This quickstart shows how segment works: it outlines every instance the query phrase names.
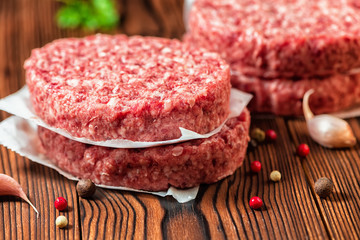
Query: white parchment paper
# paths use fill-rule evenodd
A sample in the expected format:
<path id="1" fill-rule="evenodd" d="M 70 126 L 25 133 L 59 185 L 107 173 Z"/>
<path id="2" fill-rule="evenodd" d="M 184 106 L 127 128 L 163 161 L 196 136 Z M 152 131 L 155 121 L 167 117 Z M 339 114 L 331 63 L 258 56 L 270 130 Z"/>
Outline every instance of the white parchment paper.
<path id="1" fill-rule="evenodd" d="M 17 92 L 7 97 L 0 100 L 0 109 L 20 117 L 31 121 L 37 125 L 39 125 L 73 140 L 87 144 L 117 148 L 144 148 L 172 144 L 196 139 L 207 138 L 219 132 L 225 123 L 225 121 L 217 128 L 206 134 L 201 134 L 182 128 L 180 128 L 182 136 L 179 138 L 165 141 L 147 142 L 132 141 L 123 139 L 110 140 L 104 141 L 94 141 L 84 138 L 74 137 L 65 130 L 49 126 L 36 115 L 31 105 L 29 92 L 27 86 L 25 86 Z M 252 98 L 252 95 L 235 89 L 231 89 L 230 104 L 230 110 L 231 112 L 228 118 L 234 117 L 239 115 Z"/>
<path id="2" fill-rule="evenodd" d="M 183 17 L 185 29 L 188 30 L 189 30 L 188 22 L 190 10 L 195 0 L 185 0 L 184 3 Z"/>

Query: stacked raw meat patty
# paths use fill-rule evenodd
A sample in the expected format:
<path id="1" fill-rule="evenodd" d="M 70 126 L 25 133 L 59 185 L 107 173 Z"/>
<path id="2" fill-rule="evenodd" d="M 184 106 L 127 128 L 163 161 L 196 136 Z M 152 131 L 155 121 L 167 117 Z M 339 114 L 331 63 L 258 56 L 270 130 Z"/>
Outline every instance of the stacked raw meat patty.
<path id="1" fill-rule="evenodd" d="M 239 117 L 230 119 L 218 134 L 206 139 L 193 140 L 181 143 L 149 148 L 131 149 L 109 148 L 84 144 L 71 140 L 44 128 L 39 128 L 39 136 L 48 157 L 59 167 L 81 178 L 89 178 L 99 184 L 114 186 L 122 186 L 153 191 L 164 190 L 170 186 L 185 188 L 196 186 L 202 183 L 212 183 L 234 173 L 237 168 L 242 165 L 248 144 L 248 131 L 250 123 L 249 111 L 245 110 Z"/>
<path id="2" fill-rule="evenodd" d="M 207 133 L 219 126 L 227 117 L 229 113 L 229 96 L 230 92 L 229 71 L 229 66 L 222 60 L 217 55 L 198 50 L 191 50 L 179 41 L 147 37 L 148 38 L 137 37 L 97 35 L 81 39 L 63 39 L 55 41 L 42 48 L 33 50 L 31 57 L 25 63 L 26 75 L 33 105 L 36 112 L 44 121 L 50 125 L 64 129 L 73 135 L 79 137 L 84 137 L 94 140 L 103 140 L 120 138 L 139 141 L 154 141 L 172 139 L 180 136 L 179 126 L 201 133 Z"/>
<path id="3" fill-rule="evenodd" d="M 136 141 L 157 141 L 177 138 L 181 135 L 179 127 L 202 133 L 211 132 L 226 120 L 229 114 L 230 84 L 230 74 L 229 65 L 216 54 L 193 48 L 176 40 L 148 37 L 117 35 L 96 35 L 78 39 L 60 39 L 32 52 L 31 56 L 25 63 L 27 81 L 34 110 L 48 125 L 66 130 L 73 136 L 87 138 L 94 141 L 114 139 L 126 139 Z M 247 146 L 250 121 L 249 112 L 245 109 L 239 117 L 230 119 L 218 134 L 206 139 L 143 149 L 116 149 L 85 144 L 71 140 L 44 128 L 39 128 L 39 136 L 46 155 L 59 167 L 81 178 L 91 178 L 95 183 L 152 190 L 164 190 L 170 186 L 181 187 L 190 187 L 203 183 L 211 183 L 231 174 L 242 164 Z"/>
<path id="4" fill-rule="evenodd" d="M 310 106 L 318 113 L 340 110 L 350 106 L 360 101 L 360 91 L 355 89 L 359 86 L 360 50 L 360 8 L 356 1 L 344 0 L 339 1 L 325 0 L 310 1 L 304 0 L 196 0 L 190 12 L 189 21 L 189 31 L 185 37 L 185 41 L 197 46 L 204 47 L 212 51 L 218 52 L 231 66 L 233 86 L 245 91 L 253 93 L 255 97 L 250 106 L 251 110 L 262 112 L 271 112 L 284 115 L 296 115 L 301 114 L 301 103 L 303 94 L 310 88 L 315 88 L 315 94 L 311 97 Z"/>

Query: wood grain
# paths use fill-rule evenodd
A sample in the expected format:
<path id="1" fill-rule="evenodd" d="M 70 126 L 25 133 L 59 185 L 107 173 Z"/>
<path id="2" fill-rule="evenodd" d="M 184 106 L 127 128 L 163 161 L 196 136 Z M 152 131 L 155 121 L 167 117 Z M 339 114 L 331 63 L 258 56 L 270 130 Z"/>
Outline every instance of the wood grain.
<path id="1" fill-rule="evenodd" d="M 210 236 L 215 239 L 278 239 L 285 235 L 289 239 L 312 238 L 326 238 L 327 234 L 318 211 L 312 197 L 300 164 L 296 158 L 284 120 L 280 118 L 270 118 L 265 121 L 261 119 L 252 119 L 252 126 L 264 129 L 273 129 L 278 133 L 279 137 L 276 142 L 259 145 L 254 151 L 249 151 L 243 167 L 238 170 L 234 175 L 217 184 L 209 186 L 205 192 L 200 203 L 200 208 L 206 218 L 210 223 Z M 258 196 L 263 199 L 265 207 L 261 211 L 253 210 L 249 207 L 249 199 L 254 196 Z M 272 183 L 269 179 L 270 171 L 278 169 L 282 174 L 282 180 L 278 183 Z M 250 171 L 250 163 L 255 160 L 262 162 L 262 171 L 256 175 Z"/>
<path id="2" fill-rule="evenodd" d="M 303 169 L 309 180 L 312 191 L 315 181 L 321 177 L 327 177 L 333 180 L 335 187 L 334 193 L 326 199 L 321 199 L 313 192 L 313 196 L 323 217 L 325 225 L 330 233 L 330 237 L 334 239 L 357 239 L 360 235 L 360 227 L 359 223 L 360 217 L 360 168 L 359 147 L 358 145 L 351 149 L 332 150 L 324 148 L 312 141 L 307 132 L 305 122 L 301 120 L 293 120 L 288 122 L 288 126 L 294 141 L 295 145 L 305 142 L 308 143 L 312 153 L 304 159 L 299 159 L 302 163 Z M 357 139 L 360 140 L 360 130 L 358 122 L 353 118 L 350 122 L 352 127 L 355 131 Z"/>
<path id="3" fill-rule="evenodd" d="M 152 196 L 141 194 L 136 194 L 124 191 L 125 192 L 114 191 L 102 189 L 98 189 L 92 199 L 80 199 L 80 213 L 82 221 L 82 233 L 84 239 L 157 239 L 161 234 L 161 220 L 163 216 L 163 211 L 158 200 Z"/>
<path id="4" fill-rule="evenodd" d="M 62 177 L 54 171 L 47 168 L 31 162 L 28 160 L 1 146 L 1 157 L 0 172 L 9 175 L 19 182 L 26 194 L 39 211 L 39 218 L 27 203 L 14 197 L 1 197 L 0 206 L 0 214 L 1 218 L 0 225 L 0 239 L 62 239 L 66 238 L 75 239 L 80 239 L 80 232 L 77 195 L 76 194 L 74 183 Z M 58 196 L 62 196 L 67 199 L 69 207 L 66 211 L 62 212 L 57 211 L 53 205 L 55 200 Z M 60 215 L 66 216 L 69 222 L 69 226 L 65 229 L 58 229 L 55 225 L 55 218 Z"/>
<path id="5" fill-rule="evenodd" d="M 118 2 L 121 9 L 121 25 L 120 30 L 124 33 L 130 35 L 148 35 L 172 38 L 180 38 L 184 32 L 184 27 L 182 19 L 183 0 L 170 0 L 166 1 L 162 0 L 123 0 L 125 1 Z"/>

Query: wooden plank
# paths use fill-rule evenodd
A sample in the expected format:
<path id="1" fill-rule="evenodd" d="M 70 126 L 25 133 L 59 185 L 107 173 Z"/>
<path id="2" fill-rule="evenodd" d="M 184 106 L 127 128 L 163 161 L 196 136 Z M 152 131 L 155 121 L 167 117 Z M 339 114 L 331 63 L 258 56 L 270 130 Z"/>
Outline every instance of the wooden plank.
<path id="1" fill-rule="evenodd" d="M 136 200 L 144 203 L 139 209 L 148 209 L 155 206 L 155 212 L 165 209 L 165 214 L 156 214 L 143 219 L 134 213 L 137 219 L 141 222 L 153 219 L 158 223 L 152 226 L 158 226 L 160 220 L 162 232 L 149 230 L 154 234 L 155 238 L 176 239 L 180 237 L 186 239 L 248 239 L 260 239 L 288 238 L 292 239 L 299 238 L 327 238 L 327 233 L 313 199 L 300 163 L 294 154 L 294 149 L 289 137 L 284 120 L 280 118 L 263 120 L 259 119 L 254 121 L 254 125 L 264 129 L 273 128 L 278 132 L 279 138 L 275 143 L 260 145 L 256 150 L 249 152 L 243 166 L 235 174 L 216 184 L 202 186 L 198 198 L 194 201 L 184 204 L 179 204 L 171 198 L 159 198 L 161 206 L 158 206 L 157 198 L 149 195 L 145 195 L 149 201 L 145 203 L 137 194 L 131 193 L 132 203 Z M 110 217 L 106 212 L 112 212 L 111 198 L 105 198 L 96 206 L 102 206 L 108 210 L 103 210 L 98 213 L 108 217 L 107 222 L 111 223 L 122 214 L 115 212 L 117 217 Z M 257 211 L 250 209 L 248 203 L 250 198 L 256 194 L 264 200 L 265 208 Z M 281 170 L 283 177 L 282 181 L 278 183 L 269 182 L 269 173 L 275 169 Z M 262 171 L 258 174 L 250 173 L 250 162 L 256 159 L 263 163 Z M 90 219 L 92 213 L 87 211 L 95 208 L 95 204 L 90 202 L 92 207 L 84 207 L 85 219 Z M 95 219 L 89 224 L 84 220 L 84 229 L 94 229 L 90 226 L 98 221 Z M 128 218 L 126 226 L 131 226 L 131 218 Z M 120 196 L 124 193 L 113 193 Z M 120 205 L 119 201 L 115 199 L 116 204 Z M 99 237 L 99 233 L 91 237 Z"/>
<path id="2" fill-rule="evenodd" d="M 79 224 L 78 203 L 74 182 L 68 180 L 62 177 L 54 171 L 47 168 L 31 162 L 28 160 L 1 146 L 1 153 L 0 172 L 11 176 L 19 182 L 26 194 L 39 211 L 39 217 L 37 218 L 36 214 L 26 202 L 14 197 L 0 197 L 0 217 L 1 221 L 0 228 L 0 239 L 70 239 L 80 239 L 80 228 Z M 68 202 L 69 207 L 66 211 L 60 212 L 54 208 L 54 200 L 59 196 L 63 196 Z M 60 215 L 66 216 L 69 222 L 69 226 L 64 229 L 60 229 L 55 226 L 55 218 Z"/>
<path id="3" fill-rule="evenodd" d="M 124 0 L 117 3 L 121 6 L 121 23 L 120 30 L 129 35 L 148 35 L 172 38 L 180 38 L 184 32 L 184 25 L 182 19 L 182 10 L 183 0 L 136 0 L 126 1 Z"/>
<path id="4" fill-rule="evenodd" d="M 186 203 L 180 204 L 173 199 L 169 197 L 161 199 L 161 206 L 166 210 L 165 215 L 162 221 L 162 236 L 166 239 L 195 239 L 193 240 L 209 239 L 208 230 L 208 224 L 209 224 L 197 207 L 198 203 L 201 198 L 197 197 L 198 198 L 194 200 Z"/>
<path id="5" fill-rule="evenodd" d="M 123 191 L 115 191 L 103 189 L 98 189 L 92 199 L 80 199 L 80 210 L 82 225 L 82 235 L 84 239 L 157 239 L 161 234 L 161 222 L 164 215 L 164 211 L 161 207 L 160 203 L 157 197 L 151 195 L 141 194 Z"/>
<path id="6" fill-rule="evenodd" d="M 159 35 L 160 36 L 171 38 L 181 38 L 185 30 L 183 18 L 183 0 L 173 0 L 169 1 L 159 0 L 153 0 L 151 1 L 142 1 L 148 5 L 149 12 L 152 12 L 162 30 Z"/>
<path id="7" fill-rule="evenodd" d="M 308 134 L 305 121 L 296 119 L 288 122 L 291 135 L 296 145 L 302 142 L 309 144 L 311 152 L 306 158 L 301 160 L 303 168 L 309 180 L 312 189 L 313 197 L 316 201 L 325 223 L 332 239 L 356 239 L 360 238 L 360 192 L 360 170 L 359 145 L 357 144 L 354 148 L 337 150 L 327 149 L 312 141 Z M 317 196 L 313 189 L 314 182 L 321 177 L 327 177 L 333 180 L 335 187 L 335 192 L 326 199 L 322 199 Z M 357 120 L 353 119 L 350 122 L 358 140 L 360 139 L 360 128 Z"/>
<path id="8" fill-rule="evenodd" d="M 232 176 L 217 184 L 207 187 L 202 196 L 198 206 L 207 222 L 209 227 L 208 236 L 215 239 L 278 239 L 284 237 L 289 239 L 306 238 L 326 238 L 327 234 L 307 183 L 299 161 L 294 155 L 294 149 L 287 132 L 284 120 L 280 118 L 274 119 L 253 119 L 253 125 L 265 129 L 273 128 L 278 134 L 278 138 L 275 143 L 263 144 L 257 147 L 255 151 L 249 152 L 243 166 Z M 265 206 L 264 210 L 251 210 L 248 203 L 251 197 L 257 195 L 263 199 Z M 250 161 L 258 160 L 262 162 L 262 169 L 260 173 L 254 174 L 250 172 Z M 278 169 L 282 174 L 282 180 L 278 183 L 274 183 L 269 180 L 270 171 Z"/>

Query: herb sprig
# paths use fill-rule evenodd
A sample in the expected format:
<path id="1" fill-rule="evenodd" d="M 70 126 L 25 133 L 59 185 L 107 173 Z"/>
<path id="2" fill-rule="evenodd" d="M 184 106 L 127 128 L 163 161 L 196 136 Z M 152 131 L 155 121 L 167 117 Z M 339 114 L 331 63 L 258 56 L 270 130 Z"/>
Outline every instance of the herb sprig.
<path id="1" fill-rule="evenodd" d="M 105 30 L 115 28 L 119 20 L 119 15 L 116 9 L 114 0 L 61 0 L 65 4 L 58 10 L 56 18 L 58 25 L 63 28 L 76 28 L 81 27 L 90 30 L 104 29 Z"/>

